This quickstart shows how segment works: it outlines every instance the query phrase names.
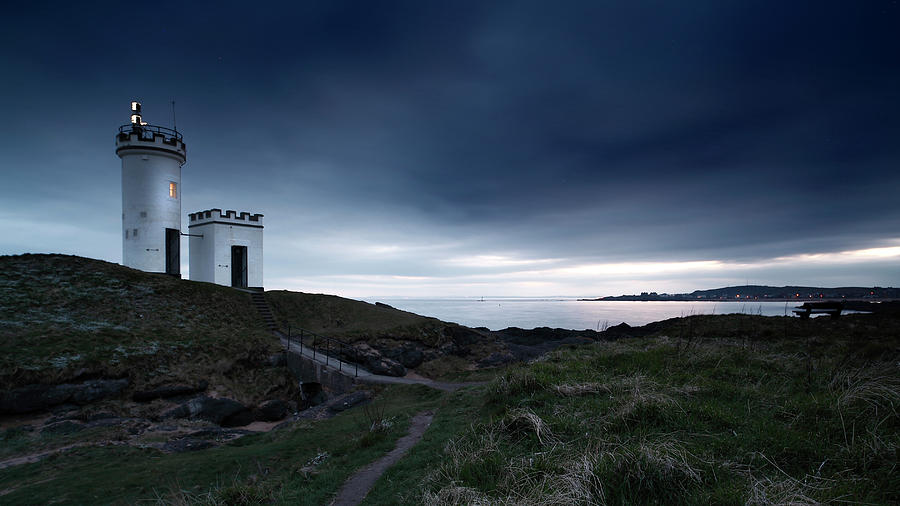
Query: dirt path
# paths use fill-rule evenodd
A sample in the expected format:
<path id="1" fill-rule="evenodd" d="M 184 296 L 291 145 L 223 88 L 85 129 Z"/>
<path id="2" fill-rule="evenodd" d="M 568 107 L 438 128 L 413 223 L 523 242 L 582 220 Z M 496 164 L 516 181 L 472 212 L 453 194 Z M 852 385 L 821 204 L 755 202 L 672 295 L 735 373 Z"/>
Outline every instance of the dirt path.
<path id="1" fill-rule="evenodd" d="M 360 504 L 380 476 L 390 467 L 394 464 L 413 446 L 420 440 L 433 419 L 433 413 L 427 411 L 416 414 L 411 421 L 408 434 L 400 438 L 395 449 L 383 457 L 357 472 L 344 484 L 331 504 L 333 506 L 354 506 Z"/>
<path id="2" fill-rule="evenodd" d="M 104 447 L 117 444 L 109 442 L 83 442 L 81 443 L 75 443 L 52 449 L 7 459 L 0 462 L 0 470 L 10 467 L 25 464 L 37 462 L 42 459 L 52 455 L 62 453 L 76 448 L 89 447 Z"/>

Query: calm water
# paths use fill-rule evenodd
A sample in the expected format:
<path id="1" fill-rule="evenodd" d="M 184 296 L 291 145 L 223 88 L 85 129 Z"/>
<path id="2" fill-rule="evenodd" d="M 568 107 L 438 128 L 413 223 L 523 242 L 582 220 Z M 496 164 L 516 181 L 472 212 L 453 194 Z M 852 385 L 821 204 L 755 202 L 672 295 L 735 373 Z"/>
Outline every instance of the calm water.
<path id="1" fill-rule="evenodd" d="M 472 327 L 486 327 L 494 331 L 509 327 L 531 328 L 542 327 L 573 329 L 601 329 L 624 322 L 633 326 L 641 325 L 670 318 L 695 314 L 716 314 L 739 313 L 775 316 L 791 315 L 796 303 L 775 302 L 760 302 L 702 301 L 692 302 L 658 301 L 644 302 L 620 301 L 579 301 L 569 298 L 486 298 L 483 303 L 477 299 L 423 299 L 401 298 L 374 298 L 365 300 L 369 302 L 381 302 L 406 311 Z"/>

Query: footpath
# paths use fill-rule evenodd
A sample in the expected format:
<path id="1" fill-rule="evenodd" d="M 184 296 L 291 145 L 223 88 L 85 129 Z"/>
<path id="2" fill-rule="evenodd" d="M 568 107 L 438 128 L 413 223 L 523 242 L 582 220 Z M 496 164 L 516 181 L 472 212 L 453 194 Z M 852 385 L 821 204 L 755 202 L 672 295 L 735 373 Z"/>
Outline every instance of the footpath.
<path id="1" fill-rule="evenodd" d="M 433 414 L 429 412 L 420 412 L 413 417 L 410 423 L 409 432 L 398 440 L 395 448 L 386 455 L 358 471 L 346 481 L 332 502 L 330 506 L 355 506 L 361 503 L 381 475 L 404 455 L 420 440 L 433 419 Z"/>

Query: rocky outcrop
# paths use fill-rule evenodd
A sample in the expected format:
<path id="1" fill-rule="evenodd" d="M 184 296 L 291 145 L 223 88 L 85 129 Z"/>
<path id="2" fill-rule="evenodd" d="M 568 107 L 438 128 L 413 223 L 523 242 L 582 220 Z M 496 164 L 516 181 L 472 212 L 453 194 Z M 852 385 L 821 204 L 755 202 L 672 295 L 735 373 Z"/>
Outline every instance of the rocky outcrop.
<path id="1" fill-rule="evenodd" d="M 366 369 L 375 374 L 399 377 L 406 375 L 406 368 L 401 364 L 391 359 L 384 356 L 378 351 L 367 344 L 358 344 L 354 347 L 359 361 Z"/>
<path id="2" fill-rule="evenodd" d="M 372 392 L 361 390 L 337 396 L 320 405 L 308 408 L 296 414 L 285 421 L 275 426 L 272 430 L 278 430 L 291 427 L 297 420 L 321 420 L 330 418 L 341 412 L 356 406 L 364 404 L 370 401 L 372 397 Z"/>
<path id="3" fill-rule="evenodd" d="M 236 422 L 242 421 L 245 417 L 244 412 L 250 411 L 247 407 L 235 400 L 226 398 L 213 398 L 206 396 L 199 396 L 163 413 L 161 418 L 185 418 L 206 420 L 219 425 L 236 426 Z M 250 420 L 243 424 L 253 421 L 251 416 Z"/>
<path id="4" fill-rule="evenodd" d="M 196 386 L 192 386 L 180 384 L 162 386 L 151 390 L 137 391 L 132 395 L 132 399 L 137 402 L 148 402 L 157 399 L 174 397 L 193 394 L 205 391 L 208 386 L 208 381 L 202 381 Z"/>
<path id="5" fill-rule="evenodd" d="M 68 384 L 52 385 L 33 384 L 13 390 L 0 393 L 0 414 L 18 414 L 46 410 L 54 406 L 68 403 L 71 404 L 84 405 L 101 399 L 118 395 L 128 386 L 128 379 L 100 379 Z"/>
<path id="6" fill-rule="evenodd" d="M 288 414 L 288 403 L 282 400 L 275 399 L 266 401 L 259 405 L 257 409 L 256 420 L 271 422 L 277 421 L 282 419 Z"/>
<path id="7" fill-rule="evenodd" d="M 256 421 L 265 421 L 269 422 L 281 420 L 287 415 L 289 405 L 285 401 L 276 399 L 263 402 L 259 407 L 252 409 L 235 400 L 226 398 L 213 398 L 206 396 L 198 396 L 183 403 L 165 412 L 160 416 L 164 419 L 181 418 L 203 420 L 211 422 L 224 427 L 241 427 Z"/>
<path id="8" fill-rule="evenodd" d="M 401 347 L 388 350 L 382 350 L 382 354 L 405 367 L 411 369 L 419 366 L 424 360 L 425 355 L 422 350 L 410 345 L 406 345 Z"/>

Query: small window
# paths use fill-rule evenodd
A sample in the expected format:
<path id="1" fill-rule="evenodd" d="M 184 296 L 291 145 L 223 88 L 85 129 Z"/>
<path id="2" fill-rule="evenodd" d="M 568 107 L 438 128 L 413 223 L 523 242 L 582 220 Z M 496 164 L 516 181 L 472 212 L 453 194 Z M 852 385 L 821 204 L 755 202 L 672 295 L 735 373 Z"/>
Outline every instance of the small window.
<path id="1" fill-rule="evenodd" d="M 129 229 L 126 229 L 125 232 L 125 238 L 128 239 L 129 237 Z"/>
<path id="2" fill-rule="evenodd" d="M 169 185 L 169 197 L 172 198 L 177 198 L 177 184 L 174 182 L 170 182 Z"/>
<path id="3" fill-rule="evenodd" d="M 136 238 L 138 235 L 138 229 L 133 229 L 132 233 L 132 237 Z"/>
<path id="4" fill-rule="evenodd" d="M 147 212 L 145 211 L 141 211 L 140 213 L 140 217 L 142 218 L 146 218 L 147 216 Z"/>

